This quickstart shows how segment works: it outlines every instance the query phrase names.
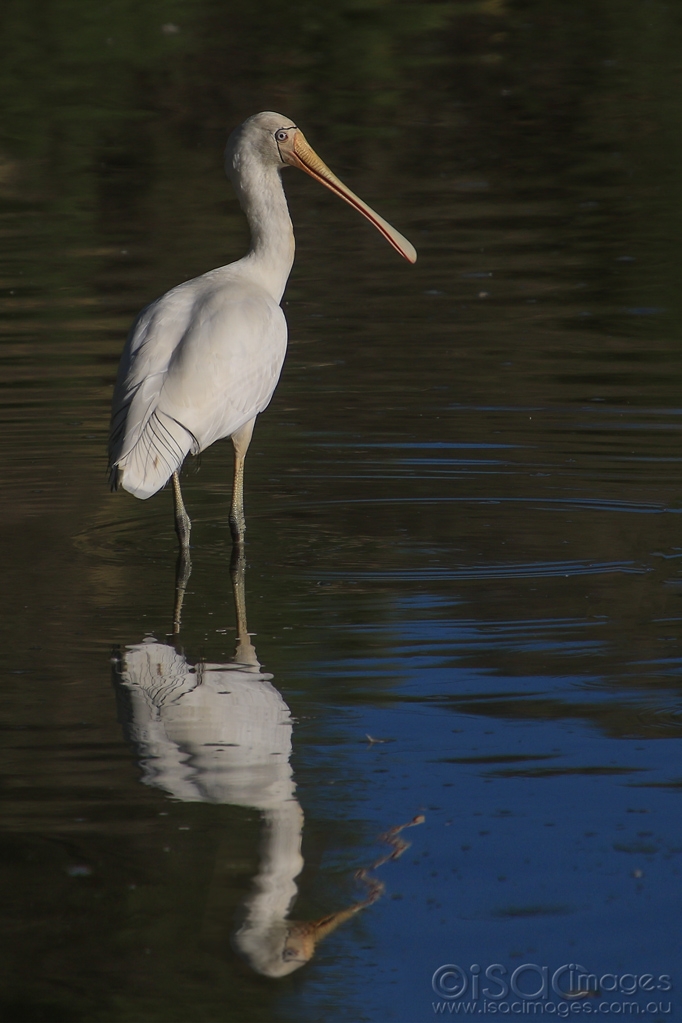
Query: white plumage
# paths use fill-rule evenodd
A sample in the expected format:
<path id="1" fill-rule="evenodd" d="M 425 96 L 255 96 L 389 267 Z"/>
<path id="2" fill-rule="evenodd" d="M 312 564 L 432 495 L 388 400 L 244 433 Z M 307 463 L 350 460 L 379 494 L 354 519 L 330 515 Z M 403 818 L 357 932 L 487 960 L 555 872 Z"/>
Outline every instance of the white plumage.
<path id="1" fill-rule="evenodd" d="M 173 647 L 149 639 L 129 647 L 115 668 L 125 734 L 139 756 L 143 783 L 165 790 L 173 799 L 253 807 L 262 813 L 265 826 L 254 890 L 247 900 L 247 915 L 234 941 L 258 972 L 271 977 L 282 977 L 303 966 L 314 950 L 313 944 L 306 954 L 300 954 L 287 916 L 297 893 L 296 878 L 304 867 L 301 852 L 303 813 L 296 796 L 291 761 L 292 718 L 287 703 L 271 683 L 272 675 L 262 672 L 248 638 L 239 645 L 248 662 L 191 665 Z"/>
<path id="2" fill-rule="evenodd" d="M 411 244 L 340 182 L 307 144 L 302 132 L 282 115 L 266 112 L 252 116 L 230 135 L 226 152 L 226 169 L 248 219 L 252 240 L 250 252 L 242 259 L 177 286 L 143 310 L 132 327 L 121 361 L 113 400 L 110 445 L 111 487 L 122 487 L 140 499 L 148 499 L 174 477 L 176 504 L 176 527 L 183 549 L 188 548 L 190 523 L 182 503 L 177 474 L 188 452 L 198 453 L 220 438 L 232 437 L 235 450 L 235 477 L 230 522 L 235 543 L 243 542 L 245 524 L 243 512 L 243 464 L 256 416 L 268 405 L 278 381 L 286 351 L 287 327 L 280 303 L 294 259 L 294 236 L 279 171 L 288 163 L 307 172 L 365 215 L 403 256 L 413 263 L 417 256 Z"/>
<path id="3" fill-rule="evenodd" d="M 262 672 L 254 654 L 251 663 L 191 664 L 171 646 L 148 639 L 141 643 L 127 647 L 116 676 L 129 695 L 129 710 L 124 713 L 124 727 L 140 758 L 144 783 L 163 789 L 175 799 L 249 806 L 264 810 L 277 809 L 296 797 L 290 762 L 292 726 L 290 710 L 278 690 L 271 684 L 272 675 Z"/>
<path id="4" fill-rule="evenodd" d="M 267 406 L 277 384 L 286 352 L 287 330 L 284 314 L 272 296 L 248 281 L 240 280 L 239 264 L 212 272 L 176 288 L 144 310 L 134 327 L 124 357 L 114 400 L 116 410 L 112 418 L 112 446 L 116 446 L 115 462 L 121 486 L 143 500 L 157 492 L 179 468 L 190 451 L 196 455 L 219 439 L 233 435 Z"/>

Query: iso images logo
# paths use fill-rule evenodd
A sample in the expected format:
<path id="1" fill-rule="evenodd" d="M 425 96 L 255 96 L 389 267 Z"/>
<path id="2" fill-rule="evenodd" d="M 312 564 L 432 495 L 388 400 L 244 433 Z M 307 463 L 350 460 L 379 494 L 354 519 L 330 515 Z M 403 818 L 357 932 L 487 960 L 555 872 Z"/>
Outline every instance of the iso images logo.
<path id="1" fill-rule="evenodd" d="M 533 963 L 523 963 L 510 972 L 503 964 L 496 963 L 483 967 L 475 963 L 467 969 L 451 962 L 437 968 L 432 977 L 432 989 L 442 1001 L 432 1003 L 434 1013 L 445 1015 L 501 1014 L 554 1015 L 564 1019 L 568 1015 L 597 1013 L 601 1015 L 628 1013 L 632 1015 L 672 1014 L 672 1002 L 661 998 L 662 994 L 672 992 L 673 984 L 670 975 L 647 973 L 637 974 L 595 973 L 576 963 L 564 964 L 555 969 Z"/>

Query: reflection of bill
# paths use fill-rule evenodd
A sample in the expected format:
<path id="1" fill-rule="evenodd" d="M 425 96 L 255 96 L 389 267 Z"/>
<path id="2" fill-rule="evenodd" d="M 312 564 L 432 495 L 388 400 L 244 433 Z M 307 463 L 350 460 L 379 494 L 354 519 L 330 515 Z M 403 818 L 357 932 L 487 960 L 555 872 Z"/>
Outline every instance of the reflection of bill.
<path id="1" fill-rule="evenodd" d="M 247 900 L 247 915 L 235 938 L 236 946 L 257 972 L 270 977 L 284 977 L 310 960 L 319 941 L 344 921 L 378 898 L 384 887 L 365 870 L 358 875 L 368 889 L 365 899 L 317 921 L 299 922 L 287 919 L 297 891 L 295 880 L 304 866 L 301 851 L 303 817 L 290 764 L 292 745 L 292 721 L 289 707 L 271 681 L 272 675 L 262 672 L 247 630 L 244 602 L 244 565 L 241 557 L 232 570 L 237 613 L 238 641 L 235 661 L 225 664 L 191 663 L 174 647 L 151 638 L 127 648 L 114 668 L 125 736 L 135 747 L 141 766 L 143 783 L 162 789 L 176 799 L 251 807 L 260 811 L 264 819 L 263 840 L 254 890 Z M 384 837 L 394 849 L 375 866 L 403 851 L 397 828 Z M 176 603 L 175 619 L 179 624 L 179 608 Z"/>

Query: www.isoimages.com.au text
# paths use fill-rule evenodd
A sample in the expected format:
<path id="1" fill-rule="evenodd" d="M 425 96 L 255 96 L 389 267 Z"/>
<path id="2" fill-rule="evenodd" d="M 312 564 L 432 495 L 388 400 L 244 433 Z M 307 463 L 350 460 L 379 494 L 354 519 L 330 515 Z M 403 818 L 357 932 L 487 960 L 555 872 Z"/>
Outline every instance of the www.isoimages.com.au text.
<path id="1" fill-rule="evenodd" d="M 643 1003 L 631 1001 L 597 1001 L 593 999 L 555 1002 L 551 1001 L 490 1001 L 485 999 L 478 1001 L 445 1001 L 432 1003 L 434 1014 L 440 1016 L 502 1015 L 551 1016 L 562 1019 L 584 1016 L 601 1016 L 614 1015 L 637 1017 L 668 1015 L 672 1014 L 672 1002 L 663 1000 Z"/>

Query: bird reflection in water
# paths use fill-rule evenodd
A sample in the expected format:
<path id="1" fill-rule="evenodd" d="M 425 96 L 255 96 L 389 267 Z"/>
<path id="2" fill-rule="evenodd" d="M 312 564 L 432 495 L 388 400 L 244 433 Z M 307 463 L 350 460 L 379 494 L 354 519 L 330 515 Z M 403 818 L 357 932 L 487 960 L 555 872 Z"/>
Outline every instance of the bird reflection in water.
<path id="1" fill-rule="evenodd" d="M 365 897 L 344 909 L 314 921 L 294 921 L 287 917 L 297 893 L 296 879 L 303 868 L 301 847 L 304 820 L 290 763 L 292 747 L 292 721 L 290 709 L 271 681 L 273 676 L 261 670 L 246 624 L 243 550 L 236 552 L 231 567 L 237 618 L 237 646 L 234 661 L 222 664 L 204 663 L 191 664 L 173 643 L 163 643 L 150 638 L 127 648 L 115 663 L 115 680 L 125 734 L 139 755 L 143 783 L 162 789 L 176 799 L 255 808 L 261 812 L 264 824 L 258 872 L 246 904 L 246 916 L 234 939 L 238 950 L 258 973 L 275 979 L 292 973 L 311 959 L 319 942 L 342 923 L 378 899 L 385 888 L 372 871 L 407 848 L 399 832 L 423 819 L 418 818 L 383 835 L 391 851 L 355 876 L 365 885 Z M 177 635 L 188 571 L 179 566 L 173 631 Z"/>

